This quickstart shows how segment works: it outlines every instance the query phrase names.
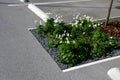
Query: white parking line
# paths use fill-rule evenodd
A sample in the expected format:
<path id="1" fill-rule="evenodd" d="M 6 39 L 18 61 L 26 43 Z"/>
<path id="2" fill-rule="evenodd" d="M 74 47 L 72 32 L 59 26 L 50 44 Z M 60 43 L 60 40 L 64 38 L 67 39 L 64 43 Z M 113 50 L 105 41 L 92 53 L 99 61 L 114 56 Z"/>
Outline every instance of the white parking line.
<path id="1" fill-rule="evenodd" d="M 67 72 L 71 71 L 82 68 L 90 66 L 101 63 L 113 60 L 120 58 L 120 56 L 116 56 L 114 57 L 109 58 L 101 60 L 100 60 L 93 62 L 85 64 L 78 66 L 72 67 L 61 71 L 63 72 Z"/>
<path id="2" fill-rule="evenodd" d="M 36 3 L 29 3 L 17 4 L 10 4 L 7 6 L 26 6 L 30 4 L 39 5 L 45 5 L 56 4 L 69 3 L 82 2 L 89 1 L 93 1 L 91 0 L 78 0 L 76 1 L 64 1 L 52 2 L 48 2 Z"/>
<path id="3" fill-rule="evenodd" d="M 48 15 L 39 8 L 33 4 L 29 4 L 28 7 L 29 9 L 39 17 L 45 22 L 46 22 L 49 17 Z"/>
<path id="4" fill-rule="evenodd" d="M 110 19 L 114 19 L 115 18 L 120 17 L 120 16 L 113 16 L 115 17 L 110 17 Z M 100 20 L 106 20 L 106 18 L 100 18 L 102 19 L 97 19 Z"/>
<path id="5" fill-rule="evenodd" d="M 63 1 L 55 2 L 51 2 L 39 3 L 32 3 L 35 5 L 46 5 L 55 4 L 68 3 L 81 2 L 85 1 L 83 2 L 87 1 L 92 1 L 90 0 L 79 0 L 77 1 Z"/>
<path id="6" fill-rule="evenodd" d="M 112 68 L 107 72 L 107 74 L 111 79 L 112 80 L 120 80 L 120 69 L 116 67 Z"/>

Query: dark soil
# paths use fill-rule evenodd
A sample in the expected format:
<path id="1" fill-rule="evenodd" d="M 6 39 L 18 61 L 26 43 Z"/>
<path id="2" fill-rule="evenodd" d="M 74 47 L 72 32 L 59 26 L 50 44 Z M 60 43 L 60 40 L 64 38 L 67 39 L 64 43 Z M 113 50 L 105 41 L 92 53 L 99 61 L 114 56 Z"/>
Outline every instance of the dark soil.
<path id="1" fill-rule="evenodd" d="M 100 26 L 101 30 L 102 30 L 108 34 L 109 35 L 114 37 L 118 39 L 120 39 L 120 21 L 112 21 L 108 22 L 107 26 L 104 25 L 106 24 L 103 24 Z"/>

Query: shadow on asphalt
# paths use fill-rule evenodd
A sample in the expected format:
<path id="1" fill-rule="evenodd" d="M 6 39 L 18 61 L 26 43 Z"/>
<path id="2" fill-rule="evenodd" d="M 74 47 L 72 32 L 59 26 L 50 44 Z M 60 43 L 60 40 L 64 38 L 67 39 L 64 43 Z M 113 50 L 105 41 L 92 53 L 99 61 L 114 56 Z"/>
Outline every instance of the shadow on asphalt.
<path id="1" fill-rule="evenodd" d="M 120 9 L 120 6 L 117 6 L 114 8 L 119 9 Z"/>

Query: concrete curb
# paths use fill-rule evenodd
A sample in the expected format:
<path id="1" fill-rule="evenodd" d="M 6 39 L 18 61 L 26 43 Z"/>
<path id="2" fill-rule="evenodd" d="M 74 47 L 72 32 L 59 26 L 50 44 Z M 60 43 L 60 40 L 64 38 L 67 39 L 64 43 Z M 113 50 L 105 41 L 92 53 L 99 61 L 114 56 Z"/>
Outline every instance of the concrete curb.
<path id="1" fill-rule="evenodd" d="M 28 28 L 29 31 L 37 28 Z"/>
<path id="2" fill-rule="evenodd" d="M 46 13 L 45 13 L 39 8 L 33 4 L 28 4 L 28 9 L 29 9 L 39 17 L 45 22 L 46 22 L 49 17 Z"/>

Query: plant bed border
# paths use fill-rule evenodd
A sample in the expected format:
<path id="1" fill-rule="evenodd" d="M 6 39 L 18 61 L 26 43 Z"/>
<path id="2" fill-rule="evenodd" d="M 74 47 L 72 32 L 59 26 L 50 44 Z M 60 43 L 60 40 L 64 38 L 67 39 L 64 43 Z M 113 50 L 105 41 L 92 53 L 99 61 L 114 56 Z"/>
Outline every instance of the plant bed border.
<path id="1" fill-rule="evenodd" d="M 75 66 L 71 67 L 67 65 L 61 64 L 63 63 L 58 62 L 56 58 L 58 56 L 54 55 L 54 54 L 58 53 L 58 49 L 50 47 L 47 46 L 49 45 L 47 45 L 45 37 L 38 35 L 36 31 L 35 33 L 35 29 L 29 28 L 29 30 L 34 36 L 43 47 L 44 49 L 45 47 L 45 49 L 48 53 L 58 65 L 62 71 L 62 72 L 66 72 L 78 69 L 89 66 L 104 62 L 109 61 L 120 58 L 120 50 L 114 50 L 113 53 L 116 53 L 111 56 L 104 57 L 100 58 L 98 58 L 91 60 L 83 61 L 83 63 L 81 63 Z M 116 17 L 116 18 L 113 18 L 109 20 L 117 20 L 115 19 L 119 20 L 117 18 L 119 18 L 120 20 L 120 17 Z M 104 21 L 104 20 L 105 19 L 101 20 Z"/>

